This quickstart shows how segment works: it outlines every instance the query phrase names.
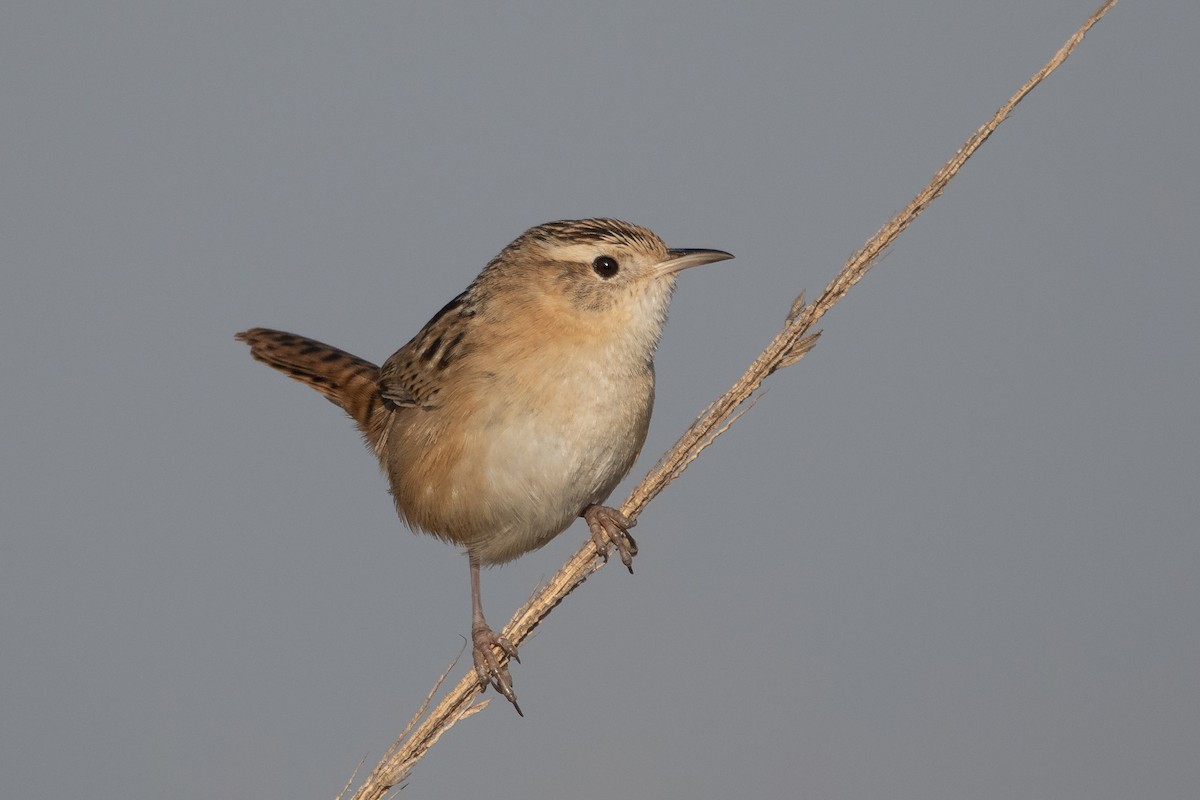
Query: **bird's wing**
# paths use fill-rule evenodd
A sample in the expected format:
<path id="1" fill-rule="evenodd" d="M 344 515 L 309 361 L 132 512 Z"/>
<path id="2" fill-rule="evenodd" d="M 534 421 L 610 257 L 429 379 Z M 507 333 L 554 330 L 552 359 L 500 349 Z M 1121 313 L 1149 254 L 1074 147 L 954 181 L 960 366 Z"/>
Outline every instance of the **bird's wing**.
<path id="1" fill-rule="evenodd" d="M 467 302 L 466 291 L 441 309 L 414 338 L 385 361 L 379 372 L 379 390 L 385 401 L 396 407 L 434 408 L 438 406 L 438 396 L 448 372 L 463 353 L 473 311 Z"/>

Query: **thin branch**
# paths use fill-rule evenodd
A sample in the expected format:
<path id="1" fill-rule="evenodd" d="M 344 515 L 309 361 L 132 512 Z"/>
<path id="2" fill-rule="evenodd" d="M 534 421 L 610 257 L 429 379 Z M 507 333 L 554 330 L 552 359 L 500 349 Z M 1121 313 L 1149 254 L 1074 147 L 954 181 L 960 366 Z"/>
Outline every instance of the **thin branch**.
<path id="1" fill-rule="evenodd" d="M 1030 78 L 935 174 L 929 184 L 855 253 L 815 302 L 806 305 L 802 293 L 787 315 L 786 324 L 731 388 L 707 408 L 632 492 L 619 509 L 632 520 L 746 409 L 746 404 L 772 372 L 798 362 L 815 344 L 820 332 L 810 333 L 815 323 L 859 282 L 880 256 L 896 239 L 944 190 L 963 165 L 1019 103 L 1035 87 L 1068 58 L 1089 31 L 1118 1 L 1107 0 L 1041 69 Z M 381 800 L 391 788 L 405 781 L 415 764 L 452 725 L 481 710 L 486 703 L 472 703 L 482 689 L 472 669 L 446 695 L 415 730 L 406 730 L 355 794 L 353 800 Z M 519 609 L 503 630 L 503 635 L 518 646 L 563 599 L 606 563 L 588 540 L 562 568 Z"/>

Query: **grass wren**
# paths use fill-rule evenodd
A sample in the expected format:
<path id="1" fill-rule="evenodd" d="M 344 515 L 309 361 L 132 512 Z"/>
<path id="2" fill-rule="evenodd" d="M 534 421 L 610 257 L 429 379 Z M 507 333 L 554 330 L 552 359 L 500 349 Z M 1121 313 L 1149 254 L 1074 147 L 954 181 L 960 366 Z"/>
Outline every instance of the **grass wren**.
<path id="1" fill-rule="evenodd" d="M 720 250 L 668 249 L 658 236 L 643 227 L 607 218 L 553 222 L 531 228 L 502 250 L 469 285 L 380 367 L 328 345 L 293 334 L 257 327 L 238 334 L 256 359 L 317 390 L 349 414 L 380 461 L 400 516 L 410 527 L 464 548 L 471 568 L 473 660 L 481 683 L 490 683 L 519 710 L 503 655 L 516 658 L 514 646 L 487 626 L 482 609 L 479 567 L 507 562 L 546 544 L 582 515 L 601 556 L 614 546 L 628 569 L 638 548 L 627 532 L 632 523 L 618 511 L 601 505 L 631 468 L 645 440 L 654 397 L 654 358 L 678 271 L 733 257 Z"/>

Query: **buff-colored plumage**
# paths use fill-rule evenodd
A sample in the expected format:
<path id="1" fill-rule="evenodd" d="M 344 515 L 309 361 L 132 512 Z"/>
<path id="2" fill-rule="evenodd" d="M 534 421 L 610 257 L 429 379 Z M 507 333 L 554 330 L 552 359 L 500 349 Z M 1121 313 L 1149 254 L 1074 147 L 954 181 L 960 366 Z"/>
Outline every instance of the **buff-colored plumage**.
<path id="1" fill-rule="evenodd" d="M 530 229 L 495 257 L 473 282 L 380 367 L 332 347 L 296 335 L 257 328 L 239 334 L 255 358 L 312 387 L 348 412 L 376 454 L 390 483 L 397 510 L 410 527 L 464 547 L 472 565 L 474 659 L 482 677 L 515 702 L 508 673 L 492 652 L 493 645 L 514 656 L 512 648 L 485 625 L 478 595 L 478 566 L 506 562 L 546 543 L 583 515 L 601 551 L 614 543 L 628 566 L 635 549 L 621 514 L 600 505 L 631 468 L 645 439 L 654 397 L 653 359 L 678 270 L 732 257 L 721 251 L 670 251 L 656 235 L 642 227 L 610 219 L 553 222 Z"/>

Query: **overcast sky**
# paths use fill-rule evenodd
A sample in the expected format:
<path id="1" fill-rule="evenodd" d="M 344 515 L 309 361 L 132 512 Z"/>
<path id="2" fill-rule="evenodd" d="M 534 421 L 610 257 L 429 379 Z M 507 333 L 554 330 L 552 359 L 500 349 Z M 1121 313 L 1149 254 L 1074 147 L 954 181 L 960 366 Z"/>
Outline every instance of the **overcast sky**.
<path id="1" fill-rule="evenodd" d="M 18 3 L 0 15 L 0 797 L 332 798 L 361 760 L 374 765 L 462 643 L 470 625 L 467 563 L 456 551 L 400 525 L 376 466 L 346 418 L 316 394 L 253 362 L 232 334 L 255 324 L 301 332 L 379 362 L 404 343 L 520 231 L 550 219 L 608 215 L 650 226 L 673 247 L 716 247 L 738 258 L 683 274 L 658 358 L 659 397 L 647 447 L 616 503 L 705 405 L 732 383 L 780 325 L 796 293 L 817 294 L 844 262 L 1088 16 L 1100 0 L 609 3 Z M 1200 282 L 1195 241 L 1200 222 L 1200 8 L 1194 0 L 1124 1 L 977 154 L 947 191 L 825 321 L 821 343 L 800 365 L 771 377 L 766 397 L 640 517 L 636 575 L 606 568 L 566 601 L 524 647 L 512 673 L 526 718 L 500 702 L 452 731 L 416 769 L 405 798 L 1048 798 L 1088 800 L 1191 797 L 1200 783 Z M 579 523 L 545 549 L 483 576 L 488 616 L 497 627 L 587 536 Z"/>

